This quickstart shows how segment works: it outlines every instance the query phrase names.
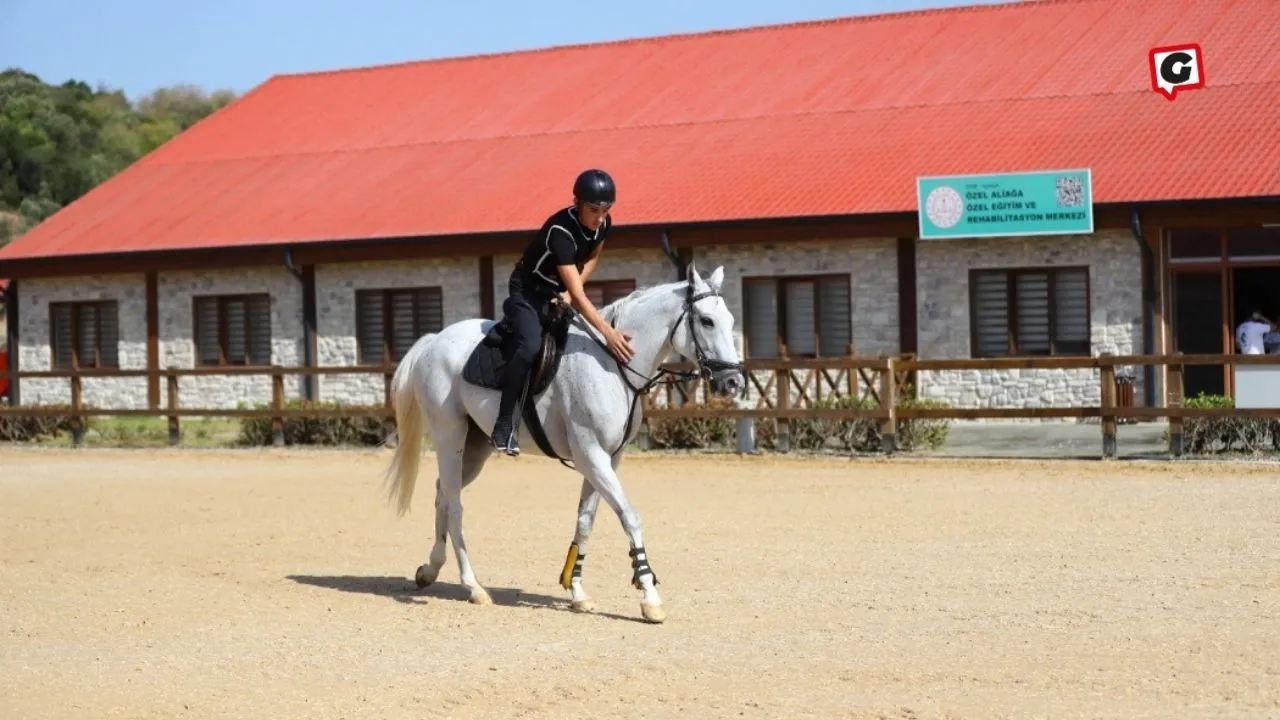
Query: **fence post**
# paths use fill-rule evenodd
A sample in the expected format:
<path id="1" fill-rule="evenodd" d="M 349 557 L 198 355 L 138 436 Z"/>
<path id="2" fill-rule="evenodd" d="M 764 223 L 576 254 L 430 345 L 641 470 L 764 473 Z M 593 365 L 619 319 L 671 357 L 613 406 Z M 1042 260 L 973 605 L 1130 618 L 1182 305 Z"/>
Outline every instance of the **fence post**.
<path id="1" fill-rule="evenodd" d="M 778 399 L 776 405 L 777 409 L 785 411 L 790 409 L 790 373 L 785 364 L 787 359 L 785 345 L 782 345 L 780 355 L 785 367 L 775 370 Z M 790 418 L 785 417 L 775 418 L 777 450 L 781 453 L 789 452 L 791 445 Z"/>
<path id="2" fill-rule="evenodd" d="M 1183 365 L 1174 361 L 1167 366 L 1166 389 L 1167 402 L 1166 406 L 1171 409 L 1182 409 L 1184 402 Z M 1168 419 L 1169 445 L 1169 452 L 1174 457 L 1180 457 L 1184 451 L 1183 418 L 1170 415 Z"/>
<path id="3" fill-rule="evenodd" d="M 179 398 L 178 375 L 172 372 L 172 367 L 165 372 L 167 383 L 167 406 L 169 410 L 176 411 L 179 406 Z M 168 438 L 170 446 L 177 446 L 180 441 L 180 431 L 179 416 L 171 414 L 168 418 Z"/>
<path id="4" fill-rule="evenodd" d="M 882 451 L 889 455 L 897 450 L 896 439 L 896 425 L 897 421 L 896 410 L 897 403 L 895 359 L 889 356 L 886 360 L 887 365 L 880 378 L 880 410 L 887 410 L 887 414 L 881 421 L 881 437 Z"/>
<path id="5" fill-rule="evenodd" d="M 72 447 L 78 447 L 82 444 L 85 427 L 84 417 L 79 414 L 82 410 L 82 378 L 77 374 L 71 376 L 70 381 L 71 406 L 72 410 L 71 424 L 72 428 Z M 79 367 L 73 367 L 77 372 Z"/>
<path id="6" fill-rule="evenodd" d="M 282 412 L 284 403 L 284 378 L 282 373 L 277 370 L 272 375 L 272 408 L 277 413 Z M 278 446 L 284 446 L 283 417 L 277 414 L 272 417 L 273 445 Z"/>
<path id="7" fill-rule="evenodd" d="M 1101 418 L 1103 458 L 1115 458 L 1117 451 L 1117 424 L 1114 412 L 1116 404 L 1116 381 L 1115 366 L 1109 361 L 1110 353 L 1105 353 L 1099 356 L 1103 364 L 1100 368 L 1101 394 Z"/>

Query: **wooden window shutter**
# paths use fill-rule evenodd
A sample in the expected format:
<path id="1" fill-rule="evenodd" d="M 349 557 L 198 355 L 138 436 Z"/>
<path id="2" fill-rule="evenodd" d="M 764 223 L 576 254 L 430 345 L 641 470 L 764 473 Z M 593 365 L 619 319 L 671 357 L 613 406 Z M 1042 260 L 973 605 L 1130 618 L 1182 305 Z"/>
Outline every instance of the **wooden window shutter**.
<path id="1" fill-rule="evenodd" d="M 755 358 L 778 358 L 778 328 L 776 283 L 772 280 L 749 280 L 744 282 L 744 302 L 746 321 L 744 328 L 747 356 Z"/>
<path id="2" fill-rule="evenodd" d="M 851 340 L 851 312 L 850 285 L 848 277 L 827 277 L 819 279 L 819 339 L 820 355 L 826 357 L 842 356 L 847 354 Z"/>
<path id="3" fill-rule="evenodd" d="M 380 291 L 363 290 L 356 293 L 358 361 L 363 364 L 382 364 L 386 358 L 384 326 L 385 321 L 384 308 L 384 294 Z"/>
<path id="4" fill-rule="evenodd" d="M 816 340 L 816 290 L 814 281 L 784 281 L 783 303 L 785 310 L 785 336 L 784 341 L 789 355 L 803 356 L 815 354 L 817 345 Z"/>
<path id="5" fill-rule="evenodd" d="M 104 301 L 98 303 L 99 313 L 99 349 L 100 365 L 104 367 L 119 368 L 119 339 L 118 306 L 117 301 Z"/>
<path id="6" fill-rule="evenodd" d="M 1048 272 L 1022 272 L 1015 275 L 1015 300 L 1017 313 L 1015 346 L 1019 355 L 1048 355 L 1051 349 L 1051 328 L 1049 278 Z"/>
<path id="7" fill-rule="evenodd" d="M 413 290 L 390 292 L 389 297 L 391 356 L 392 360 L 398 361 L 402 358 L 417 339 L 415 321 L 415 300 Z"/>
<path id="8" fill-rule="evenodd" d="M 1008 275 L 1002 271 L 985 271 L 972 274 L 972 316 L 971 321 L 974 325 L 974 336 L 975 346 L 972 354 L 979 357 L 1006 356 L 1009 352 L 1009 302 Z"/>
<path id="9" fill-rule="evenodd" d="M 217 297 L 202 297 L 195 299 L 194 303 L 196 338 L 197 364 L 217 365 L 221 362 L 220 346 L 219 315 Z"/>
<path id="10" fill-rule="evenodd" d="M 1054 310 L 1055 320 L 1054 337 L 1055 351 L 1061 353 L 1088 354 L 1090 349 L 1089 291 L 1088 274 L 1087 269 L 1063 269 L 1056 273 L 1054 280 Z"/>
<path id="11" fill-rule="evenodd" d="M 51 304 L 52 328 L 52 338 L 53 366 L 58 369 L 68 369 L 72 367 L 73 355 L 74 330 L 72 306 L 68 304 Z"/>
<path id="12" fill-rule="evenodd" d="M 246 300 L 240 298 L 226 298 L 223 303 L 222 314 L 223 318 L 226 361 L 230 364 L 246 364 L 248 359 L 248 312 Z"/>
<path id="13" fill-rule="evenodd" d="M 272 364 L 271 339 L 271 324 L 270 295 L 254 295 L 247 299 L 246 317 L 248 353 L 248 362 L 255 365 L 268 365 Z"/>
<path id="14" fill-rule="evenodd" d="M 440 332 L 443 328 L 443 309 L 442 290 L 438 288 L 425 288 L 416 291 L 416 295 L 417 337 L 430 333 Z"/>

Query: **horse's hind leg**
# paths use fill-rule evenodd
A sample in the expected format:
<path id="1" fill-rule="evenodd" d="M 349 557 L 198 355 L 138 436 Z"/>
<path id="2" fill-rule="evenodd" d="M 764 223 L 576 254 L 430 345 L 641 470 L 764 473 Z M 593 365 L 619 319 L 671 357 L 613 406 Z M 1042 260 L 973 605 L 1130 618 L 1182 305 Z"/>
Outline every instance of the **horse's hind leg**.
<path id="1" fill-rule="evenodd" d="M 427 563 L 418 568 L 415 577 L 418 588 L 425 588 L 436 580 L 446 561 L 446 544 L 448 536 L 448 514 L 441 481 L 437 478 L 436 487 L 434 543 Z M 494 450 L 488 442 L 487 437 L 474 423 L 469 423 L 463 455 L 461 484 L 464 489 L 478 477 L 485 463 Z"/>
<path id="2" fill-rule="evenodd" d="M 560 578 L 561 585 L 571 593 L 571 606 L 574 611 L 587 612 L 594 610 L 594 605 L 583 587 L 581 578 L 583 562 L 586 556 L 586 548 L 593 527 L 601 493 L 584 477 L 578 508 L 575 534 Z"/>
<path id="3" fill-rule="evenodd" d="M 629 502 L 615 471 L 616 460 L 598 445 L 592 444 L 585 447 L 575 447 L 574 460 L 585 476 L 618 516 L 630 541 L 633 572 L 633 584 L 643 592 L 641 607 L 643 617 L 650 622 L 661 622 L 666 618 L 661 598 L 656 589 L 657 579 L 649 564 L 643 541 L 642 522 L 639 514 Z"/>

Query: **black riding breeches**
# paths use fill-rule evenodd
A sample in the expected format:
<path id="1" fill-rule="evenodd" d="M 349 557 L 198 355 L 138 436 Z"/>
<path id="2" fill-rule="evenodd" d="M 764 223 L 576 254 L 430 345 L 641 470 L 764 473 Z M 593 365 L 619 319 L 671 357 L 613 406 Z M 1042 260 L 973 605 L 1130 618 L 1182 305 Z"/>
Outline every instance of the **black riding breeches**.
<path id="1" fill-rule="evenodd" d="M 513 359 L 517 359 L 523 364 L 531 364 L 535 358 L 540 346 L 543 329 L 543 319 L 550 301 L 554 296 L 554 291 L 540 287 L 518 269 L 512 274 L 509 284 L 509 297 L 503 302 L 503 309 L 514 346 Z"/>
<path id="2" fill-rule="evenodd" d="M 509 289 L 510 294 L 503 304 L 505 319 L 510 336 L 507 341 L 514 345 L 511 358 L 503 371 L 502 382 L 502 395 L 499 408 L 499 418 L 511 418 L 517 401 L 540 348 L 545 314 L 555 290 L 540 287 L 518 267 L 510 278 Z"/>

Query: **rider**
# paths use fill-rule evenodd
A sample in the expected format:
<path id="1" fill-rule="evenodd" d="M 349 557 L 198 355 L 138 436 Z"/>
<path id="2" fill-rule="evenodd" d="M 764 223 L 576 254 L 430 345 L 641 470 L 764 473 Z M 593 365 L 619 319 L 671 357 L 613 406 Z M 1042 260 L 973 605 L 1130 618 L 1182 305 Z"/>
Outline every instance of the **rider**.
<path id="1" fill-rule="evenodd" d="M 515 353 L 503 372 L 501 401 L 491 440 L 494 447 L 514 456 L 520 453 L 513 423 L 514 409 L 541 342 L 544 313 L 550 302 L 557 295 L 566 303 L 570 302 L 601 335 L 608 347 L 621 362 L 628 362 L 634 354 L 628 334 L 617 330 L 605 322 L 584 292 L 583 284 L 596 267 L 604 243 L 612 224 L 609 212 L 617 196 L 613 179 L 604 170 L 588 169 L 578 176 L 573 187 L 574 203 L 551 215 L 524 251 L 510 277 L 508 298 L 503 302 L 504 320 L 515 342 Z"/>

